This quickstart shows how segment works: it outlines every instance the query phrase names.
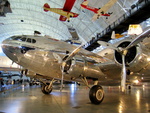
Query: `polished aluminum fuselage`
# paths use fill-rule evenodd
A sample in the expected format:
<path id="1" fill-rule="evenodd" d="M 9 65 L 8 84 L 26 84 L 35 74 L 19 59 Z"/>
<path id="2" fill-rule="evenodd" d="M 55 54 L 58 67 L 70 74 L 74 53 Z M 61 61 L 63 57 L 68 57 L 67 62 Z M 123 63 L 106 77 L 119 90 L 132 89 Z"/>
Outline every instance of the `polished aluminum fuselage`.
<path id="1" fill-rule="evenodd" d="M 33 43 L 23 42 L 19 40 L 14 40 L 10 39 L 10 38 L 3 41 L 3 45 L 2 47 L 5 54 L 13 61 L 27 69 L 28 69 L 34 72 L 43 76 L 48 77 L 59 79 L 61 79 L 62 75 L 62 60 L 67 56 L 69 51 L 69 55 L 74 49 L 78 48 L 77 47 L 62 41 L 60 41 L 53 39 L 44 37 L 36 36 L 26 36 L 27 38 L 31 38 L 36 40 L 36 43 Z M 100 56 L 98 55 L 83 49 L 81 49 L 71 60 L 66 66 L 67 68 L 67 72 L 63 72 L 65 81 L 66 80 L 76 80 L 79 78 L 84 77 L 88 77 L 93 79 L 97 79 L 101 81 L 120 81 L 121 77 L 121 64 L 118 63 L 117 60 L 114 60 L 114 57 L 111 57 L 111 60 Z M 148 59 L 149 61 L 149 49 L 145 46 L 149 46 L 148 44 L 146 45 L 138 45 L 137 49 L 137 53 L 135 57 L 132 62 L 130 62 L 129 66 L 126 68 L 131 70 L 133 76 L 134 75 L 143 75 L 148 76 L 150 67 Z M 22 51 L 22 47 L 26 47 L 31 48 L 24 53 Z M 120 45 L 118 44 L 122 42 L 118 42 L 115 46 Z M 128 77 L 126 78 L 130 77 L 132 76 L 126 76 Z M 112 53 L 111 54 L 114 56 Z"/>
<path id="2" fill-rule="evenodd" d="M 62 75 L 62 60 L 66 55 L 67 57 L 67 52 L 71 53 L 77 47 L 72 45 L 65 42 L 55 40 L 50 38 L 35 36 L 26 36 L 29 38 L 33 38 L 37 41 L 34 44 L 26 42 L 23 42 L 19 40 L 5 39 L 7 40 L 3 41 L 3 45 L 2 47 L 5 54 L 13 61 L 27 69 L 44 76 L 48 76 L 52 78 L 54 78 L 61 79 Z M 104 80 L 109 79 L 109 77 L 102 72 L 100 67 L 98 66 L 105 67 L 103 64 L 108 64 L 113 63 L 112 61 L 104 58 L 91 52 L 81 49 L 71 60 L 71 64 L 69 64 L 70 66 L 67 71 L 67 73 L 64 73 L 65 80 L 74 80 L 80 78 L 81 76 L 99 79 Z M 22 47 L 24 47 L 33 48 L 23 53 L 21 52 Z M 111 75 L 110 78 L 113 78 Z M 120 78 L 120 76 L 117 77 Z"/>

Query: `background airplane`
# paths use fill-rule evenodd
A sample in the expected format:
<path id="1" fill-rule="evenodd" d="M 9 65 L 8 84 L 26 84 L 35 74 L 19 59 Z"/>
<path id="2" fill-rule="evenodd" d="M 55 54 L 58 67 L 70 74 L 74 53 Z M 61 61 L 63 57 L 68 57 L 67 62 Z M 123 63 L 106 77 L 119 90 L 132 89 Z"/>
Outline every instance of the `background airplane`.
<path id="1" fill-rule="evenodd" d="M 107 13 L 107 11 L 118 1 L 116 0 L 111 0 L 101 8 L 99 9 L 89 6 L 88 5 L 88 1 L 85 0 L 81 5 L 82 8 L 85 8 L 95 13 L 93 17 L 92 18 L 93 21 L 100 18 L 100 16 L 109 16 L 113 13 Z"/>
<path id="2" fill-rule="evenodd" d="M 45 12 L 49 11 L 59 14 L 60 16 L 59 20 L 62 21 L 66 21 L 67 19 L 69 23 L 70 19 L 70 18 L 74 18 L 78 17 L 79 14 L 71 12 L 70 12 L 76 0 L 66 0 L 66 1 L 63 8 L 62 9 L 60 8 L 49 8 L 51 7 L 47 4 L 49 3 L 44 4 L 43 9 L 44 7 L 44 11 L 47 11 Z"/>
<path id="3" fill-rule="evenodd" d="M 98 14 L 98 12 L 100 9 L 101 8 L 96 8 L 89 6 L 88 5 L 89 1 L 84 0 L 86 1 L 82 2 L 81 7 L 83 10 L 84 8 L 93 12 L 96 14 Z M 100 14 L 103 16 L 109 16 L 113 13 L 103 13 L 105 14 Z"/>
<path id="4" fill-rule="evenodd" d="M 140 42 L 144 40 L 146 37 L 150 37 L 150 28 L 143 31 L 143 33 L 139 35 L 134 39 L 126 39 L 114 44 L 103 42 L 98 42 L 102 45 L 104 45 L 111 49 L 115 50 L 113 56 L 114 59 L 108 59 L 108 57 L 103 57 L 83 49 L 81 45 L 77 48 L 74 46 L 65 42 L 52 39 L 53 38 L 48 38 L 40 36 L 29 36 L 25 35 L 21 36 L 14 36 L 4 40 L 2 45 L 3 51 L 11 60 L 22 66 L 26 69 L 26 74 L 32 75 L 32 76 L 40 78 L 51 79 L 51 83 L 46 83 L 42 79 L 41 82 L 43 82 L 42 89 L 41 89 L 44 94 L 49 94 L 52 90 L 52 85 L 55 79 L 61 79 L 63 85 L 63 80 L 74 81 L 82 81 L 86 86 L 90 88 L 89 97 L 92 103 L 99 104 L 103 101 L 104 97 L 104 93 L 103 88 L 99 85 L 103 82 L 116 82 L 120 83 L 124 92 L 125 88 L 126 80 L 136 75 L 140 77 L 143 76 L 149 76 L 150 69 L 149 60 L 150 58 L 149 53 L 150 43 L 145 43 L 141 44 Z M 88 82 L 89 79 L 92 80 L 94 85 L 91 87 Z M 146 42 L 150 42 L 150 41 L 146 41 Z"/>

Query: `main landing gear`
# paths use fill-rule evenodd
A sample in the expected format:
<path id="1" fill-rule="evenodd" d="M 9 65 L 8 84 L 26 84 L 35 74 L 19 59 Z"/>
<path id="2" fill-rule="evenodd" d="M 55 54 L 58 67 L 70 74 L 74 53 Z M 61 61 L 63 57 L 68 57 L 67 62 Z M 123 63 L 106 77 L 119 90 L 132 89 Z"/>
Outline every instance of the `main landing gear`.
<path id="1" fill-rule="evenodd" d="M 89 92 L 89 96 L 90 100 L 93 104 L 99 104 L 103 101 L 104 97 L 104 92 L 103 88 L 99 85 L 96 85 L 99 83 L 97 81 L 95 82 L 97 84 L 92 87 L 91 88 L 90 87 L 88 84 L 86 77 L 84 77 L 82 78 L 81 79 L 87 87 L 91 89 L 90 90 Z"/>
<path id="2" fill-rule="evenodd" d="M 49 85 L 43 84 L 41 90 L 44 94 L 50 94 L 52 91 L 52 87 L 50 86 L 49 88 Z"/>
<path id="3" fill-rule="evenodd" d="M 90 88 L 89 94 L 89 98 L 91 102 L 91 103 L 95 104 L 99 104 L 103 101 L 104 97 L 104 92 L 103 88 L 99 85 L 97 85 L 98 83 L 97 81 L 96 84 L 92 87 L 89 86 L 87 81 L 86 77 L 82 77 L 81 79 L 88 88 Z M 42 88 L 41 89 L 44 94 L 50 94 L 52 91 L 52 84 L 54 80 L 54 79 L 49 83 L 43 83 Z"/>
<path id="4" fill-rule="evenodd" d="M 45 94 L 50 94 L 51 93 L 53 88 L 52 89 L 52 85 L 54 80 L 53 78 L 52 81 L 49 83 L 43 83 L 42 86 L 41 91 Z"/>
<path id="5" fill-rule="evenodd" d="M 103 88 L 99 85 L 95 85 L 90 89 L 89 96 L 89 97 L 92 103 L 95 104 L 99 104 L 103 101 L 104 97 L 104 93 Z"/>

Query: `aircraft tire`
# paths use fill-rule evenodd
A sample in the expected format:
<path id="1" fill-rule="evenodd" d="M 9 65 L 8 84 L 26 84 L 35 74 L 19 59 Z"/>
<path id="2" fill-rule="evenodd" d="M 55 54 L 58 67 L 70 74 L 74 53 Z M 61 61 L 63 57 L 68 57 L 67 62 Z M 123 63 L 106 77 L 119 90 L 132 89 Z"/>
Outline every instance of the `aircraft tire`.
<path id="1" fill-rule="evenodd" d="M 41 90 L 44 94 L 50 94 L 52 91 L 52 86 L 49 90 L 48 87 L 48 85 L 43 84 Z"/>
<path id="2" fill-rule="evenodd" d="M 103 101 L 104 97 L 104 92 L 103 88 L 99 85 L 95 85 L 90 89 L 89 96 L 89 97 L 92 103 L 95 104 L 99 104 Z"/>
<path id="3" fill-rule="evenodd" d="M 21 49 L 21 53 L 24 54 L 26 53 L 26 50 L 25 49 Z"/>

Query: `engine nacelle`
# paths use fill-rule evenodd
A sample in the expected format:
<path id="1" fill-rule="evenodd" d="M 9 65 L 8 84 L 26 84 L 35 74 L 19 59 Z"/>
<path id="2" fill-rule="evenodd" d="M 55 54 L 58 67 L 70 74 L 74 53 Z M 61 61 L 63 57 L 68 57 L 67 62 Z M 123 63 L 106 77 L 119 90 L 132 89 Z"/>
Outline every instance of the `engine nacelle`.
<path id="1" fill-rule="evenodd" d="M 96 67 L 96 63 L 92 62 L 90 62 L 81 58 L 79 59 L 73 59 L 66 63 L 68 64 L 65 66 L 65 69 L 69 69 L 65 71 L 69 72 L 68 73 L 70 77 L 71 76 L 75 78 L 77 78 L 81 76 L 81 75 L 87 77 L 92 75 L 93 78 L 102 77 L 102 75 L 104 75 L 101 71 L 97 65 Z"/>
<path id="2" fill-rule="evenodd" d="M 147 60 L 148 56 L 145 54 L 143 53 L 145 53 L 140 44 L 136 45 L 138 46 L 134 46 L 129 49 L 128 50 L 128 51 L 125 57 L 125 62 L 127 69 L 130 68 L 130 71 L 137 72 L 141 70 L 142 68 L 146 66 L 148 62 Z M 115 51 L 115 55 L 114 56 L 116 63 L 120 65 L 121 67 L 122 63 L 122 56 L 119 52 Z M 130 41 L 126 41 L 121 43 L 117 46 L 120 47 L 124 48 L 127 47 L 130 43 Z"/>

